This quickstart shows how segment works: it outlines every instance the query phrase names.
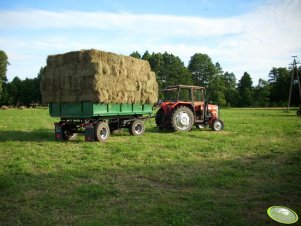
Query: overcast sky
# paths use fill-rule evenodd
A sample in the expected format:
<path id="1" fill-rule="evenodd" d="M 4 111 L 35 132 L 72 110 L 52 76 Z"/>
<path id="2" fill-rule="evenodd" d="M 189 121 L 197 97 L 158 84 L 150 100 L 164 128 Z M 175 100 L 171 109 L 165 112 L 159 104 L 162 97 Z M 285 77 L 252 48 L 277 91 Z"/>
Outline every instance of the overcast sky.
<path id="1" fill-rule="evenodd" d="M 85 0 L 53 0 L 49 1 L 35 0 L 0 0 L 0 49 L 5 51 L 8 55 L 10 64 L 7 74 L 8 79 L 12 80 L 15 76 L 32 78 L 36 76 L 41 66 L 45 66 L 48 55 L 83 49 L 98 49 L 128 55 L 136 50 L 142 54 L 147 50 L 151 52 L 162 52 L 166 51 L 180 57 L 187 65 L 191 56 L 196 53 L 206 53 L 212 58 L 213 62 L 219 62 L 224 71 L 234 72 L 238 80 L 246 70 L 251 75 L 255 84 L 259 78 L 268 79 L 268 74 L 272 67 L 287 67 L 292 60 L 291 55 L 298 55 L 301 59 L 301 0 L 172 0 L 154 0 L 150 1 L 136 0 L 97 0 L 93 1 Z"/>

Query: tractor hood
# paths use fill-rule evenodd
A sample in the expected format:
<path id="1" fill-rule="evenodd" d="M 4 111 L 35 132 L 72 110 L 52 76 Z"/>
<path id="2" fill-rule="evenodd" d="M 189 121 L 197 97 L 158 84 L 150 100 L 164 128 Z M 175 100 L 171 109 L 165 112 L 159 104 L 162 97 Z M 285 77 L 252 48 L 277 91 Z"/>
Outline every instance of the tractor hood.
<path id="1" fill-rule="evenodd" d="M 218 117 L 219 111 L 219 107 L 217 105 L 209 104 L 208 103 L 208 108 L 212 115 L 215 116 L 216 116 L 217 119 Z"/>

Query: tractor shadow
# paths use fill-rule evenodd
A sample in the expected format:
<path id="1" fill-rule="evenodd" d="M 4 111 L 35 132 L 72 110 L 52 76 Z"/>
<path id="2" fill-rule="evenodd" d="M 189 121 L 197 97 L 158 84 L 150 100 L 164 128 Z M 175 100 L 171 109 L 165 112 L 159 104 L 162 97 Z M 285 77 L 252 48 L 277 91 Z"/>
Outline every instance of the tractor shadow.
<path id="1" fill-rule="evenodd" d="M 171 130 L 160 130 L 160 129 L 156 127 L 151 127 L 153 128 L 147 128 L 145 129 L 145 133 L 163 133 L 161 134 L 168 133 L 175 133 Z"/>
<path id="2" fill-rule="evenodd" d="M 153 128 L 147 128 L 145 129 L 145 133 L 154 133 L 171 134 L 176 134 L 187 133 L 191 133 L 192 131 L 207 132 L 220 133 L 223 131 L 214 131 L 210 128 L 196 129 L 198 128 L 193 127 L 192 130 L 188 131 L 174 131 L 170 129 L 168 129 L 160 130 L 160 129 L 156 127 L 151 127 Z"/>
<path id="3" fill-rule="evenodd" d="M 49 130 L 35 130 L 31 131 L 0 131 L 0 142 L 14 141 L 27 142 L 33 141 L 36 142 L 42 141 L 45 142 L 54 142 L 54 132 Z"/>

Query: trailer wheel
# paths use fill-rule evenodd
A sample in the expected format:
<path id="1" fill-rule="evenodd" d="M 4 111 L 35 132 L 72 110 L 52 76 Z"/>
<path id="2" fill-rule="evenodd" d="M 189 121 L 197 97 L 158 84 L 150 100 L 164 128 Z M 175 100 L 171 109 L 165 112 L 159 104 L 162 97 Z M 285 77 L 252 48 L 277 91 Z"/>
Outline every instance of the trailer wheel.
<path id="1" fill-rule="evenodd" d="M 136 120 L 134 121 L 130 124 L 129 131 L 131 135 L 138 136 L 143 134 L 145 130 L 144 122 L 140 120 Z"/>
<path id="2" fill-rule="evenodd" d="M 96 125 L 95 132 L 95 140 L 98 141 L 102 141 L 102 142 L 106 141 L 110 134 L 110 130 L 108 124 L 104 122 L 100 122 Z"/>
<path id="3" fill-rule="evenodd" d="M 224 128 L 224 124 L 222 120 L 218 119 L 215 119 L 212 124 L 212 130 L 217 131 L 219 131 L 223 129 Z"/>

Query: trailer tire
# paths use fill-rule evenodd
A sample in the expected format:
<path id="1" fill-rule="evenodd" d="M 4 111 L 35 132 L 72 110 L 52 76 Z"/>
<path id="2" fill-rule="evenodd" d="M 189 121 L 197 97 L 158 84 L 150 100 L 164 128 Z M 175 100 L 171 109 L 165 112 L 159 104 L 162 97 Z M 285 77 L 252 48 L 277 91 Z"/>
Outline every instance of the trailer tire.
<path id="1" fill-rule="evenodd" d="M 142 135 L 144 133 L 145 129 L 144 122 L 140 120 L 134 120 L 130 125 L 129 130 L 130 134 L 136 136 Z"/>
<path id="2" fill-rule="evenodd" d="M 97 123 L 95 130 L 95 139 L 96 141 L 100 141 L 102 142 L 106 141 L 110 134 L 110 130 L 108 124 L 104 122 L 101 122 Z"/>
<path id="3" fill-rule="evenodd" d="M 223 121 L 219 119 L 215 119 L 212 124 L 212 130 L 216 131 L 220 131 L 223 130 L 224 126 L 224 125 Z"/>

